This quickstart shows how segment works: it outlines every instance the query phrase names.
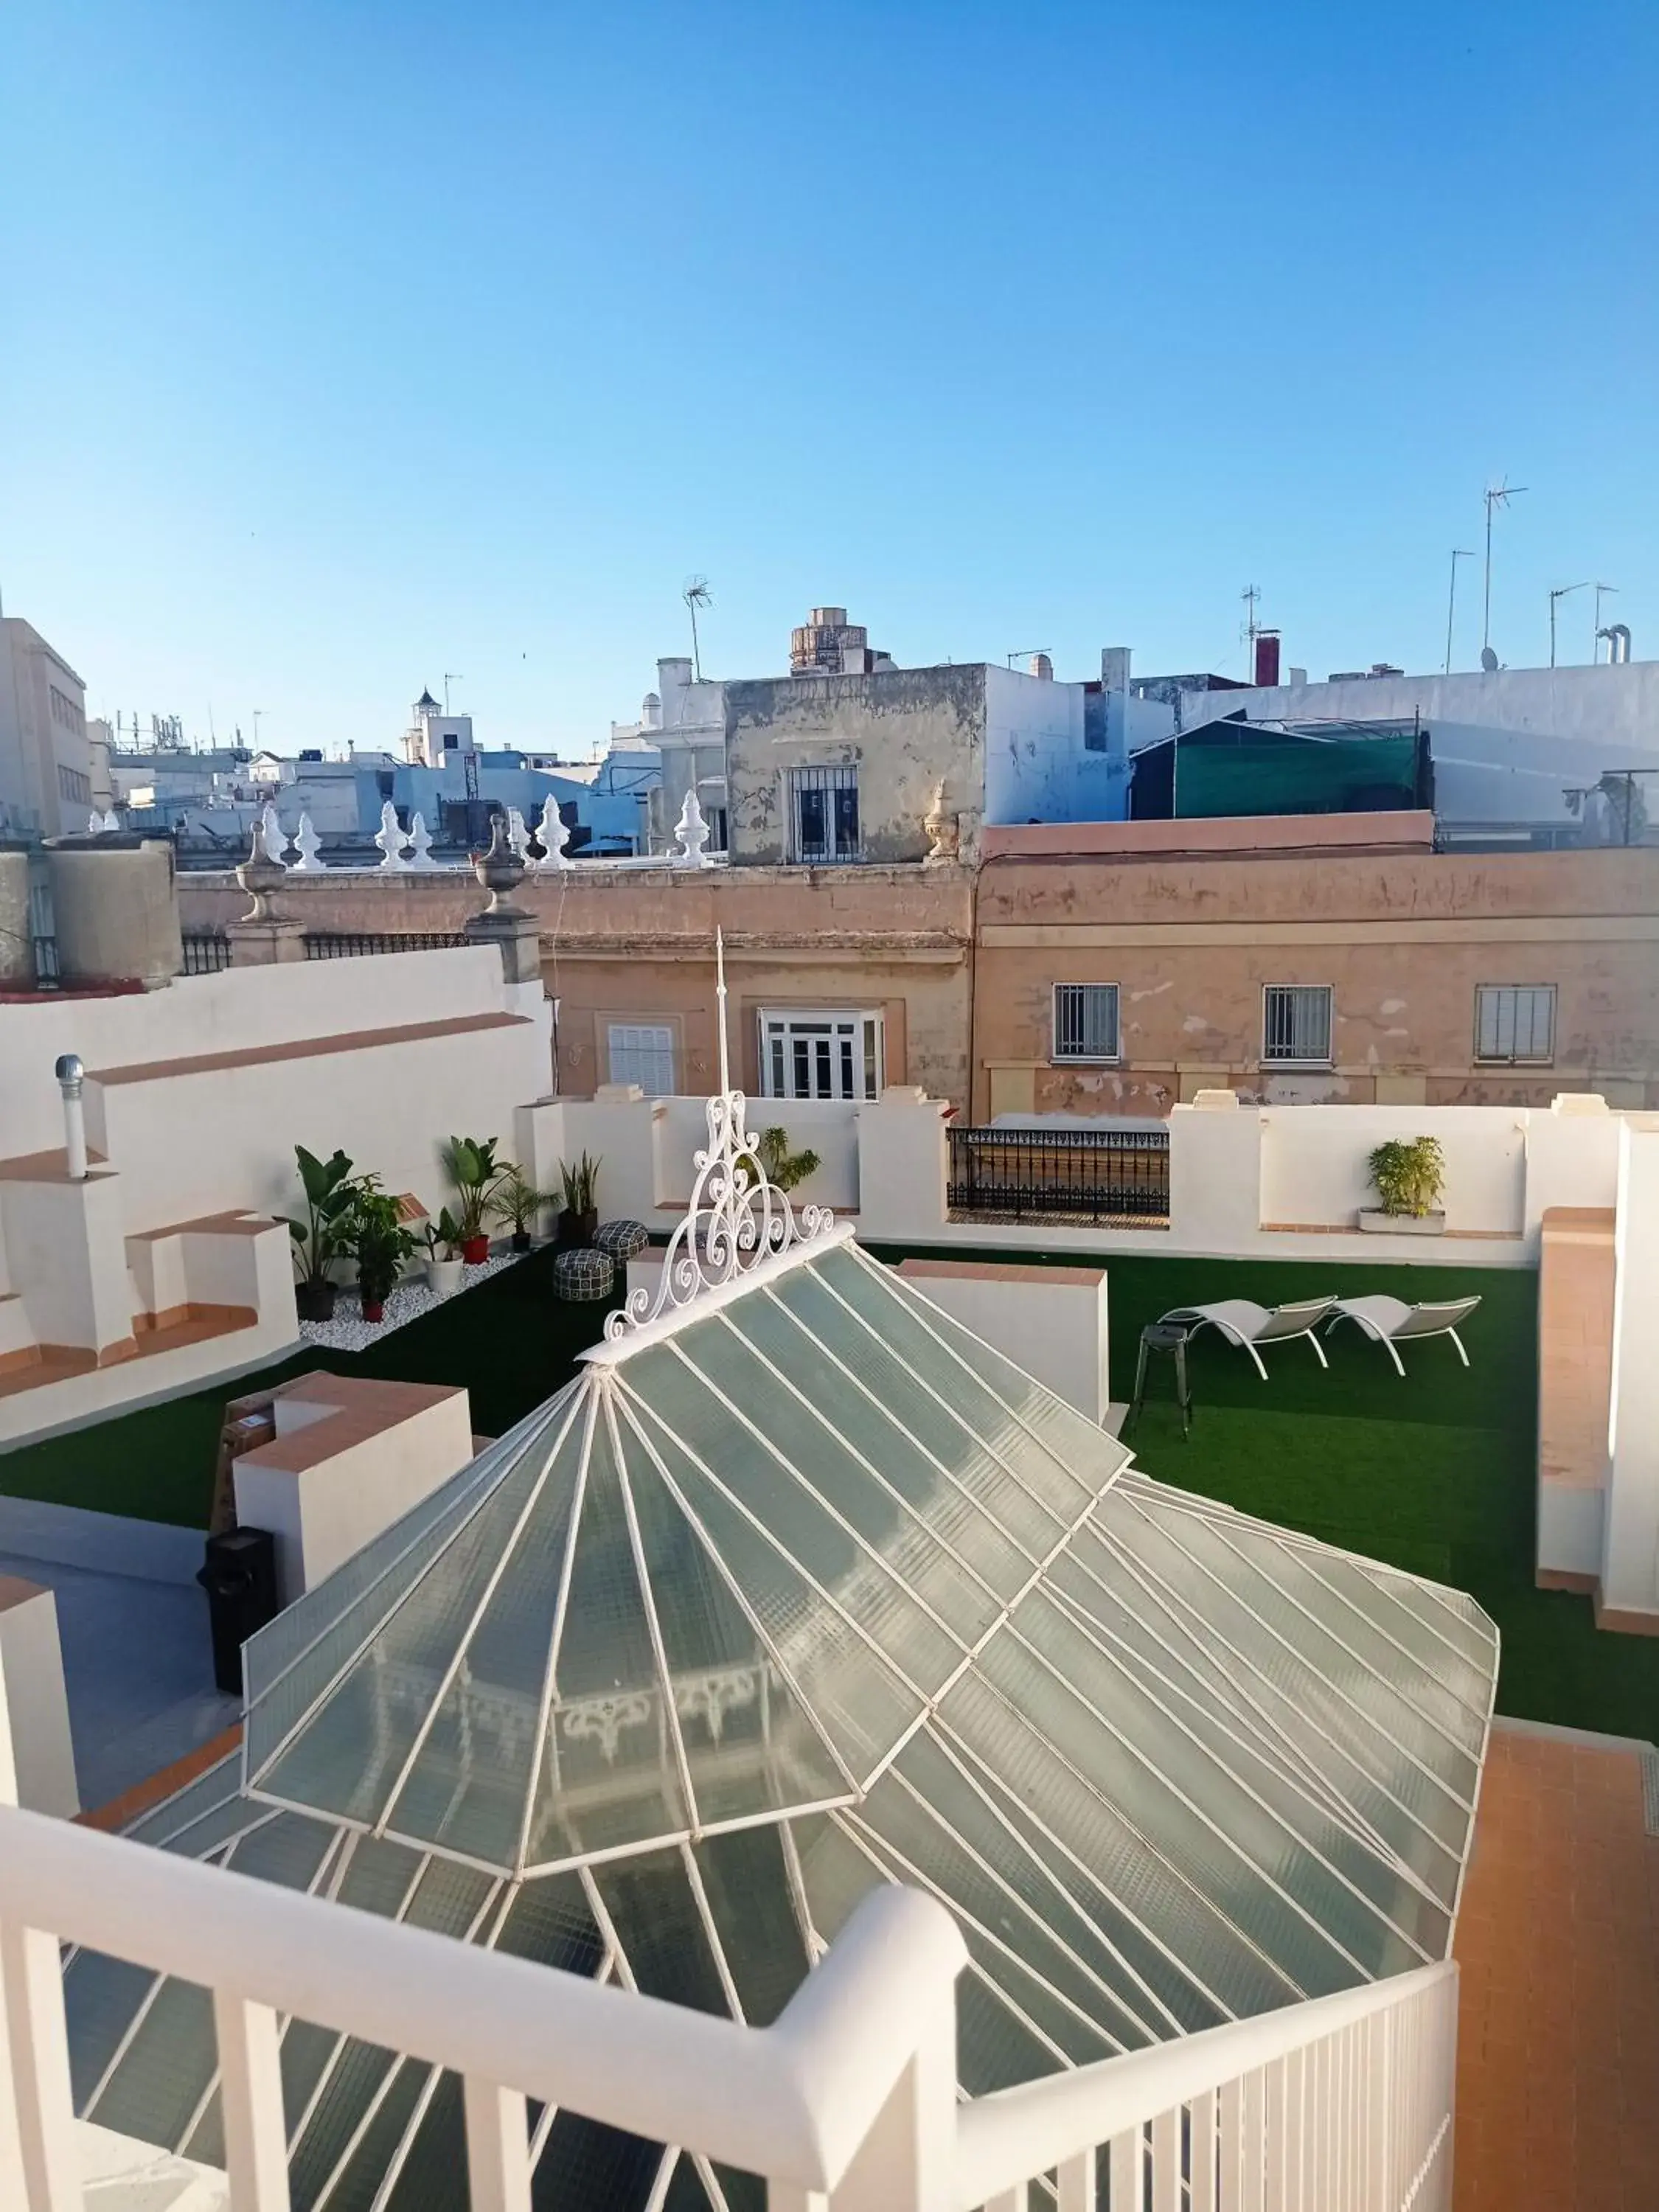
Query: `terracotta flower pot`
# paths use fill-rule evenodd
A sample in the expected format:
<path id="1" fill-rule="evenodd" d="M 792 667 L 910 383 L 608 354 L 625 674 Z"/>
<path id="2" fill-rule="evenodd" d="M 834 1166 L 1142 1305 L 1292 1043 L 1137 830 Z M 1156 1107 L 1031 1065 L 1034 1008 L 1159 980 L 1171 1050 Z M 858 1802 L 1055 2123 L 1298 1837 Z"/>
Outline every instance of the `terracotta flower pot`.
<path id="1" fill-rule="evenodd" d="M 489 1238 L 486 1232 L 463 1240 L 460 1246 L 461 1256 L 465 1265 L 475 1266 L 484 1263 L 489 1259 Z"/>

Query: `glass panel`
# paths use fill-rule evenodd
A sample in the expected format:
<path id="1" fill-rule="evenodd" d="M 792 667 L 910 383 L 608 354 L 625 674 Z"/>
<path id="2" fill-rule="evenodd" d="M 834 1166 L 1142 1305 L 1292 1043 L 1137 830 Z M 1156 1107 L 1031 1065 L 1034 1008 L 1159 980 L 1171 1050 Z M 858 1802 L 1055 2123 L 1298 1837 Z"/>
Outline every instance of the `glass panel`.
<path id="1" fill-rule="evenodd" d="M 1074 1522 L 1128 1457 L 1126 1448 L 916 1294 L 892 1272 L 848 1246 L 840 1246 L 813 1262 L 812 1270 L 950 1406 L 958 1419 L 992 1448 L 1065 1523 Z"/>
<path id="2" fill-rule="evenodd" d="M 773 2022 L 805 1979 L 810 1963 L 790 1894 L 780 1827 L 755 1827 L 702 1839 L 694 1853 L 719 1941 L 748 2025 L 764 2027 Z"/>
<path id="3" fill-rule="evenodd" d="M 995 1777 L 993 1793 L 1004 1814 L 1027 1834 L 1094 1920 L 1103 1922 L 1096 1895 L 1108 1911 L 1130 1919 L 1146 1933 L 1136 1940 L 1118 1923 L 1114 1930 L 1145 1979 L 1188 2025 L 1212 2025 L 1217 2008 L 1236 2017 L 1289 2003 L 1301 1993 L 1288 1976 L 1275 1970 L 1178 1865 L 1150 1844 L 1140 1818 L 1143 1802 L 1163 1793 L 1153 1784 L 1120 1801 L 1112 1763 L 1084 1743 L 1090 1766 L 1081 1770 L 1066 1748 L 1042 1740 L 1032 1720 L 971 1675 L 951 1690 L 941 1708 L 946 1728 L 974 1753 L 980 1778 Z M 1352 1968 L 1331 1976 L 1328 1987 L 1355 1979 Z M 1231 1893 L 1219 1891 L 1231 1910 Z"/>
<path id="4" fill-rule="evenodd" d="M 595 1422 L 568 1601 L 561 1629 L 544 1775 L 563 1815 L 570 1848 L 586 1850 L 678 1833 L 691 1826 L 675 1753 L 673 1728 L 655 1657 L 606 1421 Z M 538 1862 L 546 1855 L 549 1838 L 543 1835 L 535 1846 Z"/>
<path id="5" fill-rule="evenodd" d="M 690 1771 L 699 1827 L 753 1816 L 765 1811 L 841 1798 L 849 1794 L 848 1779 L 768 1654 L 755 1623 L 744 1612 L 682 1510 L 664 1486 L 638 1434 L 625 1442 L 629 1481 L 674 1699 L 675 1714 Z"/>
<path id="6" fill-rule="evenodd" d="M 538 1526 L 563 1527 L 580 1454 L 582 1423 L 577 1419 L 544 1483 L 544 1460 L 536 1450 L 505 1472 L 468 1522 L 452 1534 L 438 1571 L 428 1573 L 381 1625 L 370 1644 L 258 1782 L 268 1794 L 369 1822 L 380 1814 L 482 1600 L 511 1553 L 524 1559 L 536 1547 Z M 514 1538 L 526 1507 L 538 1492 L 537 1511 Z"/>
<path id="7" fill-rule="evenodd" d="M 124 1832 L 129 1838 L 156 1845 L 165 1844 L 210 1810 L 235 1801 L 240 1785 L 240 1760 L 234 1752 L 130 1825 Z"/>
<path id="8" fill-rule="evenodd" d="M 624 1948 L 635 1982 L 643 1993 L 704 2012 L 731 2017 L 713 1952 L 678 1849 L 634 1856 L 593 1868 L 592 1879 Z"/>
<path id="9" fill-rule="evenodd" d="M 428 1665 L 438 1652 L 431 1690 L 453 1650 L 441 1647 L 465 1625 L 465 1612 L 454 1614 L 454 1597 L 465 1581 L 459 1566 L 504 1547 L 518 1509 L 534 1484 L 565 1419 L 562 1399 L 521 1426 L 522 1451 L 502 1452 L 507 1438 L 481 1459 L 288 1610 L 247 1646 L 252 1655 L 264 1638 L 304 1613 L 307 1620 L 280 1649 L 266 1648 L 258 1666 L 250 1659 L 250 1682 L 275 1658 L 287 1671 L 272 1679 L 248 1715 L 247 1745 L 249 1777 L 264 1787 L 266 1765 L 283 1737 L 343 1668 L 374 1638 L 392 1656 Z M 415 1685 L 405 1671 L 392 1696 L 411 1702 Z M 358 1751 L 378 1741 L 378 1723 L 359 1729 Z M 443 1573 L 427 1582 L 427 1570 L 452 1541 Z M 311 1796 L 303 1788 L 292 1793 L 334 1812 L 345 1805 Z M 377 1553 L 385 1575 L 363 1564 Z M 377 1779 L 392 1780 L 396 1765 Z"/>
<path id="10" fill-rule="evenodd" d="M 642 2212 L 662 2160 L 662 2148 L 561 2110 L 554 2122 L 532 2184 L 533 2212 L 573 2212 L 573 2208 L 604 2208 L 604 2212 Z"/>
<path id="11" fill-rule="evenodd" d="M 82 1949 L 68 1966 L 64 1977 L 64 2000 L 70 2052 L 72 2090 L 76 2110 L 80 2111 L 103 2075 L 157 1978 L 149 1969 L 100 1954 Z"/>
<path id="12" fill-rule="evenodd" d="M 217 2067 L 210 1994 L 197 1985 L 170 1978 L 163 1982 L 146 2012 L 111 2081 L 85 2116 L 100 2125 L 169 2149 L 177 2149 Z"/>
<path id="13" fill-rule="evenodd" d="M 920 1693 L 900 1682 L 848 1619 L 808 1583 L 776 1543 L 757 1531 L 692 1463 L 669 1432 L 635 1406 L 652 1445 L 667 1471 L 674 1492 L 707 1534 L 711 1555 L 724 1568 L 821 1729 L 857 1778 L 863 1779 L 888 1752 L 923 1708 Z"/>
<path id="14" fill-rule="evenodd" d="M 624 1369 L 630 1390 L 647 1407 L 656 1424 L 688 1445 L 775 1543 L 860 1624 L 908 1680 L 927 1692 L 937 1687 L 962 1656 L 957 1638 L 921 1610 L 906 1588 L 897 1568 L 860 1546 L 805 1485 L 790 1479 L 769 1449 L 714 1398 L 679 1348 L 694 1349 L 711 1324 L 706 1322 L 633 1358 Z M 857 1509 L 872 1528 L 884 1522 L 890 1531 L 897 1510 L 874 1493 L 864 1476 Z M 964 1579 L 953 1572 L 941 1580 L 960 1593 Z M 755 1404 L 753 1382 L 743 1383 Z"/>
<path id="15" fill-rule="evenodd" d="M 933 1462 L 941 1463 L 1005 1540 L 969 1534 L 965 1525 L 979 1518 L 964 1502 L 958 1518 L 942 1494 L 928 1514 L 993 1586 L 1011 1594 L 1030 1572 L 1030 1562 L 1049 1552 L 1065 1526 L 1052 1507 L 1015 1479 L 956 1413 L 922 1388 L 891 1346 L 840 1304 L 812 1267 L 795 1270 L 768 1287 L 764 1301 L 788 1315 L 799 1331 L 793 1339 L 769 1340 L 759 1312 L 762 1298 L 748 1300 L 742 1313 L 745 1331 L 780 1363 L 786 1343 L 795 1367 L 809 1372 L 813 1346 L 821 1346 L 864 1385 L 862 1392 L 835 1366 L 825 1369 L 818 1383 L 848 1440 L 915 1500 L 947 1489 Z M 907 1317 L 899 1316 L 902 1334 L 908 1331 Z"/>
<path id="16" fill-rule="evenodd" d="M 780 1464 L 794 1471 L 802 1486 L 859 1533 L 910 1592 L 933 1609 L 943 1634 L 965 1646 L 989 1626 L 1000 1610 L 994 1595 L 954 1561 L 890 1489 L 856 1460 L 832 1426 L 758 1361 L 743 1334 L 753 1302 L 746 1301 L 728 1314 L 683 1334 L 675 1342 L 682 1356 L 764 1434 L 751 1439 L 777 1471 Z M 732 1449 L 728 1443 L 721 1456 L 729 1461 Z"/>

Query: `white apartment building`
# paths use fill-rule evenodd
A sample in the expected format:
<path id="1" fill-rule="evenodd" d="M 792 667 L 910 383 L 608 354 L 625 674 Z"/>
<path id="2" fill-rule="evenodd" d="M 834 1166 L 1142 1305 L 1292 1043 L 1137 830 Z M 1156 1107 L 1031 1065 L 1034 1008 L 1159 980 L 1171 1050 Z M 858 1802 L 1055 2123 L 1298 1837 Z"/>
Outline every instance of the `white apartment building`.
<path id="1" fill-rule="evenodd" d="M 0 616 L 0 835 L 30 837 L 85 830 L 93 799 L 92 761 L 85 713 L 85 685 L 77 673 L 33 626 L 21 617 Z"/>

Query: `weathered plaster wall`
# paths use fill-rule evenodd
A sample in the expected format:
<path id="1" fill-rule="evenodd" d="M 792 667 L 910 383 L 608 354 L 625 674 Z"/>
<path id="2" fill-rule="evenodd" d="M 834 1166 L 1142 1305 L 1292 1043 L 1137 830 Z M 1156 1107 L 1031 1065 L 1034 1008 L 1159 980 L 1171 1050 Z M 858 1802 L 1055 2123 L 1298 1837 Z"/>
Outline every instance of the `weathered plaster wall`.
<path id="1" fill-rule="evenodd" d="M 605 1042 L 610 1020 L 668 1023 L 676 1033 L 676 1086 L 689 1093 L 706 1094 L 716 1081 L 713 949 L 716 926 L 725 932 L 733 1048 L 741 1081 L 758 1091 L 756 1018 L 760 1007 L 882 1009 L 888 1082 L 917 1084 L 966 1108 L 973 871 L 965 866 L 676 869 L 580 866 L 526 880 L 515 897 L 541 919 L 544 986 L 559 1006 L 560 1088 L 579 1095 L 611 1079 Z M 277 907 L 316 931 L 456 931 L 483 902 L 477 884 L 460 871 L 404 874 L 340 871 L 288 879 Z M 180 878 L 181 906 L 185 929 L 216 928 L 246 909 L 246 896 L 222 875 Z"/>
<path id="2" fill-rule="evenodd" d="M 1314 854 L 1234 859 L 1081 856 L 988 864 L 980 890 L 974 1113 L 1161 1114 L 1203 1087 L 1229 1087 L 1267 1103 L 1353 1103 L 1545 1105 L 1561 1089 L 1601 1088 L 1618 1104 L 1644 1105 L 1659 1091 L 1659 853 L 1634 850 L 1583 854 L 1452 855 Z M 1476 986 L 1554 983 L 1558 991 L 1555 1061 L 1538 1070 L 1477 1065 L 1473 1056 Z M 1261 988 L 1270 982 L 1333 987 L 1334 1066 L 1330 1071 L 1279 1072 L 1261 1065 Z M 1055 1066 L 1051 1060 L 1052 986 L 1060 981 L 1119 985 L 1122 1060 L 1114 1066 Z"/>
<path id="3" fill-rule="evenodd" d="M 1085 685 L 1035 678 L 1023 672 L 986 666 L 987 726 L 984 814 L 986 823 L 1067 823 L 1119 819 L 1124 811 L 1127 760 L 1122 745 L 1121 698 L 1086 692 Z M 1119 711 L 1115 721 L 1108 709 L 1115 704 Z"/>
<path id="4" fill-rule="evenodd" d="M 945 781 L 947 810 L 959 814 L 963 857 L 974 855 L 984 805 L 987 669 L 981 664 L 851 676 L 756 680 L 726 684 L 726 749 L 732 854 L 735 863 L 778 864 L 788 854 L 784 774 L 793 768 L 851 765 L 858 768 L 861 837 L 866 860 L 887 863 L 920 860 L 930 848 L 922 824 L 939 781 Z"/>

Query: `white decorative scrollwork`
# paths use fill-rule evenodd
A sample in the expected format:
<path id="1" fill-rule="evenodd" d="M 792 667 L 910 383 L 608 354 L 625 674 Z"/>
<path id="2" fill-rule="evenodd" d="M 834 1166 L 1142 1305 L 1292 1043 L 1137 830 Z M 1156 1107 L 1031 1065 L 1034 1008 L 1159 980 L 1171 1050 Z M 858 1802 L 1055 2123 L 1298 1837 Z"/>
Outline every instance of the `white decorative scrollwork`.
<path id="1" fill-rule="evenodd" d="M 650 1693 L 641 1692 L 603 1695 L 585 1699 L 566 1707 L 562 1717 L 562 1733 L 572 1741 L 595 1739 L 607 1764 L 614 1764 L 623 1729 L 641 1727 L 651 1720 L 654 1704 Z"/>
<path id="2" fill-rule="evenodd" d="M 721 1091 L 706 1101 L 708 1145 L 694 1154 L 695 1178 L 687 1212 L 669 1242 L 657 1290 L 641 1285 L 605 1321 L 605 1335 L 613 1341 L 735 1279 L 756 1263 L 801 1243 L 826 1236 L 836 1225 L 831 1210 L 814 1205 L 802 1207 L 798 1217 L 786 1194 L 769 1181 L 759 1156 L 757 1138 L 746 1131 L 747 1101 L 744 1093 L 730 1086 L 722 939 L 717 931 L 717 1003 Z"/>
<path id="3" fill-rule="evenodd" d="M 760 1673 L 757 1668 L 730 1668 L 674 1680 L 675 1711 L 681 1719 L 702 1719 L 714 1743 L 721 1740 L 726 1714 L 753 1705 L 760 1692 Z"/>

